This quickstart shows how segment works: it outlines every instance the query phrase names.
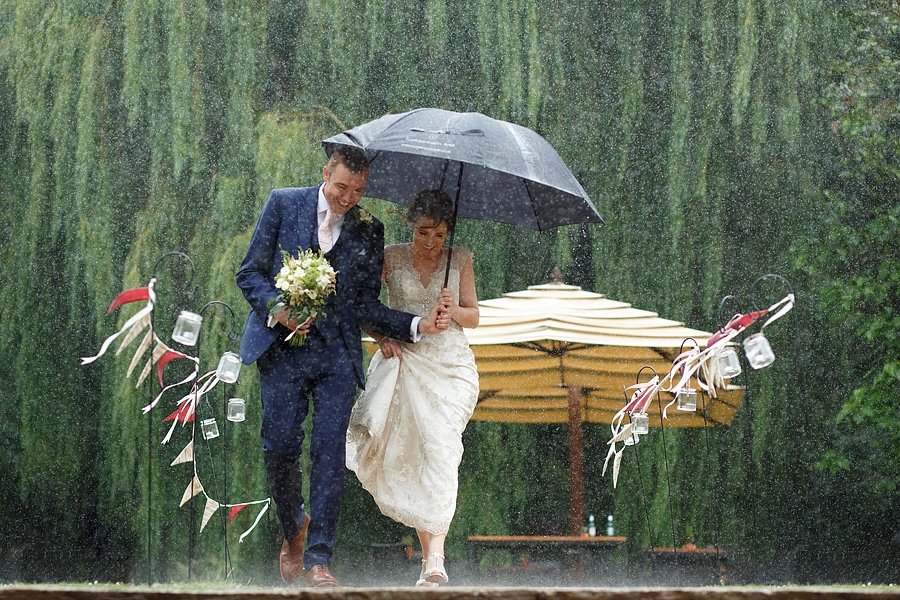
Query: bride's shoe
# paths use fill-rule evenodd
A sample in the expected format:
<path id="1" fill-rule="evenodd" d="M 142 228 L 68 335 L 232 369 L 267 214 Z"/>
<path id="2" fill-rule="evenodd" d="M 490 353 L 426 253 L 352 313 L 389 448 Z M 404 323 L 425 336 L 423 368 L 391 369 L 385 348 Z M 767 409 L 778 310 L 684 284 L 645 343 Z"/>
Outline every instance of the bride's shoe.
<path id="1" fill-rule="evenodd" d="M 426 559 L 422 559 L 422 567 L 419 578 L 416 583 L 416 587 L 438 587 L 438 584 L 431 582 L 426 579 Z"/>
<path id="2" fill-rule="evenodd" d="M 444 570 L 443 562 L 446 556 L 436 553 L 428 554 L 428 559 L 432 566 L 430 569 L 426 569 L 424 574 L 427 581 L 433 584 L 445 584 L 449 581 L 445 568 Z M 440 564 L 437 563 L 440 558 Z"/>

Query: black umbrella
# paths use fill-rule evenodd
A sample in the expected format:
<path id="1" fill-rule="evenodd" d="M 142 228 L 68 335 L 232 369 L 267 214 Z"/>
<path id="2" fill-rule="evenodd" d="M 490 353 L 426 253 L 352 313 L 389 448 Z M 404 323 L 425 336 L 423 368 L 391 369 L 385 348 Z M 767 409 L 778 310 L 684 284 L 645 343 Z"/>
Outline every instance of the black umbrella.
<path id="1" fill-rule="evenodd" d="M 457 217 L 492 221 L 527 227 L 541 231 L 564 225 L 580 223 L 604 223 L 602 218 L 579 183 L 551 145 L 541 136 L 527 128 L 472 112 L 461 113 L 432 108 L 421 108 L 405 113 L 387 115 L 324 140 L 323 144 L 328 157 L 338 145 L 360 148 L 370 160 L 369 176 L 364 195 L 407 206 L 421 190 L 441 189 L 454 199 Z"/>

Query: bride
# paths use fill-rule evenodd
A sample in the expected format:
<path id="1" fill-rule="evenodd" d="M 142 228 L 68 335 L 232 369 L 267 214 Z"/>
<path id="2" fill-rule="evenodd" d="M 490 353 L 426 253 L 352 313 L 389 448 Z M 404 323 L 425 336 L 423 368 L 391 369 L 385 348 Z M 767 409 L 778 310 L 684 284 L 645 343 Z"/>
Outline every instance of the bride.
<path id="1" fill-rule="evenodd" d="M 412 243 L 386 246 L 383 274 L 391 308 L 425 316 L 435 300 L 451 309 L 452 320 L 449 329 L 440 335 L 425 336 L 417 343 L 404 343 L 372 333 L 380 346 L 369 366 L 366 388 L 353 409 L 347 436 L 347 467 L 355 472 L 364 488 L 370 492 L 382 513 L 416 530 L 422 549 L 422 569 L 416 586 L 430 587 L 449 581 L 444 565 L 444 543 L 456 506 L 459 465 L 463 454 L 462 435 L 477 401 L 479 386 L 474 357 L 462 328 L 475 328 L 479 320 L 472 252 L 455 246 L 450 253 L 443 245 L 454 225 L 453 203 L 444 192 L 432 190 L 419 193 L 410 206 L 407 219 L 413 230 Z M 442 288 L 449 256 L 450 270 L 447 286 Z"/>

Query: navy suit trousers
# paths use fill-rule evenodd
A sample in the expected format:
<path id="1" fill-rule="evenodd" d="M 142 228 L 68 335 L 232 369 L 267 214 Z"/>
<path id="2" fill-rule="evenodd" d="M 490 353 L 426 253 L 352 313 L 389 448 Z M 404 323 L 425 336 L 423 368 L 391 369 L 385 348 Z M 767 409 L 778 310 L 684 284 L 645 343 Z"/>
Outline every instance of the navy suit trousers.
<path id="1" fill-rule="evenodd" d="M 329 564 L 334 545 L 345 474 L 345 436 L 357 389 L 353 366 L 342 347 L 340 338 L 328 342 L 314 327 L 303 346 L 295 347 L 279 339 L 258 359 L 263 415 L 261 432 L 265 465 L 270 489 L 286 539 L 293 539 L 300 531 L 306 512 L 303 494 L 300 461 L 304 436 L 303 423 L 310 411 L 310 398 L 312 402 L 312 425 L 310 443 L 310 513 L 315 516 L 308 531 L 304 562 L 309 567 L 318 564 Z"/>

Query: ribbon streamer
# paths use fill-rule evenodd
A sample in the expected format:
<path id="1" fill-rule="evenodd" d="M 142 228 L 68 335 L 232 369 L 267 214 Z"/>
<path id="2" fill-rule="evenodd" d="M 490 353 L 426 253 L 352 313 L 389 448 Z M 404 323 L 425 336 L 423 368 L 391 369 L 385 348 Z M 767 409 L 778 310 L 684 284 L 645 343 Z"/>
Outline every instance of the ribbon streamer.
<path id="1" fill-rule="evenodd" d="M 104 355 L 110 345 L 121 335 L 125 334 L 134 326 L 140 322 L 147 316 L 151 314 L 153 310 L 155 302 L 155 296 L 153 289 L 156 280 L 152 278 L 147 289 L 147 294 L 148 302 L 146 306 L 131 317 L 126 322 L 119 331 L 106 338 L 102 344 L 98 354 L 92 357 L 85 357 L 81 358 L 81 365 L 89 364 L 95 361 Z"/>
<path id="2" fill-rule="evenodd" d="M 239 543 L 242 543 L 247 536 L 254 530 L 262 518 L 267 511 L 269 507 L 269 501 L 268 499 L 262 502 L 266 502 L 263 507 L 253 523 L 250 528 L 243 532 L 239 538 Z"/>

